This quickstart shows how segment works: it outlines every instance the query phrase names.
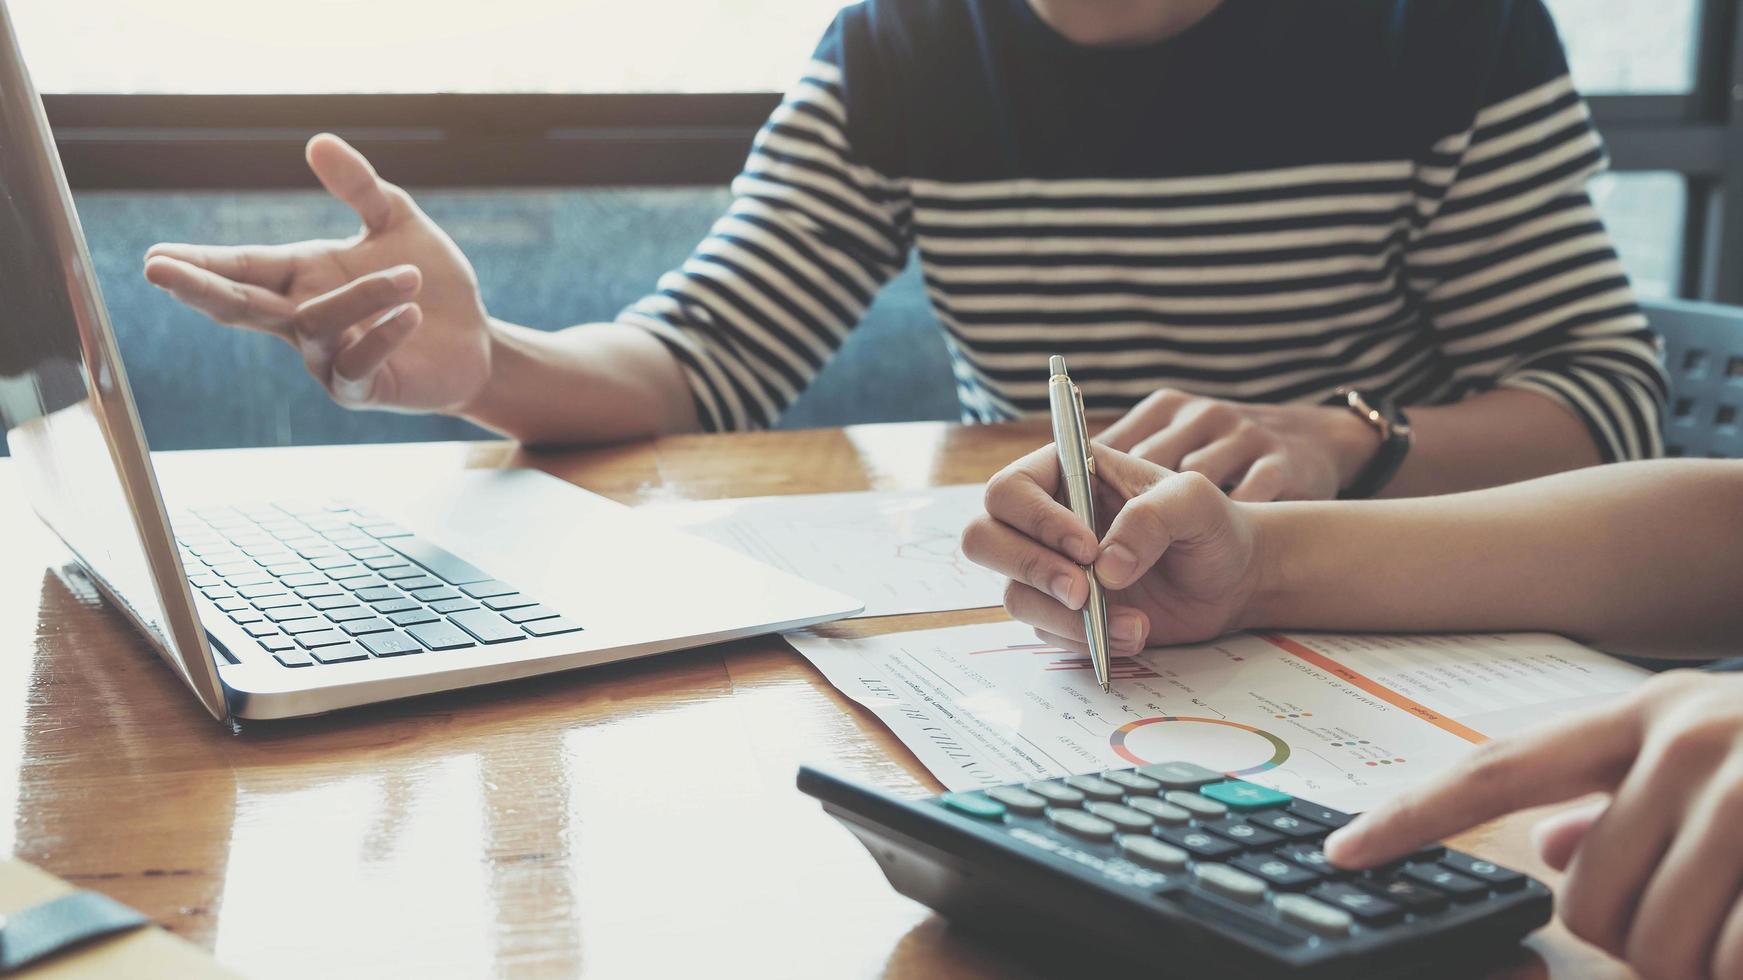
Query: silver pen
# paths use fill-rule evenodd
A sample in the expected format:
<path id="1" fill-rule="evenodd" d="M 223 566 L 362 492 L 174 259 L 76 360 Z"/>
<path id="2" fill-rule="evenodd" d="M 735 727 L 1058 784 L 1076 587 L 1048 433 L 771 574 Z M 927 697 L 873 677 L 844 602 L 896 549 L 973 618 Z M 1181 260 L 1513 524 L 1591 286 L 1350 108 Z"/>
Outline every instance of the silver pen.
<path id="1" fill-rule="evenodd" d="M 1088 436 L 1081 391 L 1071 380 L 1063 357 L 1052 356 L 1049 363 L 1050 377 L 1048 385 L 1053 432 L 1069 507 L 1094 535 L 1097 531 L 1092 480 L 1096 468 Z M 1088 578 L 1088 597 L 1083 609 L 1086 638 L 1096 678 L 1104 692 L 1110 690 L 1108 616 L 1106 597 L 1091 566 L 1082 566 Z"/>

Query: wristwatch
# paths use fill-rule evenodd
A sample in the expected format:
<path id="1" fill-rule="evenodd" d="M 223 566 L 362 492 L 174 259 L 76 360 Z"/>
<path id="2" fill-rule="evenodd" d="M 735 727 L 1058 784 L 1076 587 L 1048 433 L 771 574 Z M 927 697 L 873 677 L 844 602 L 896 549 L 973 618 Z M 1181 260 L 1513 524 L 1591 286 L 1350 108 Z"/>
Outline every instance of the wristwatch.
<path id="1" fill-rule="evenodd" d="M 1413 434 L 1407 418 L 1401 409 L 1389 402 L 1382 402 L 1380 408 L 1376 408 L 1356 389 L 1344 386 L 1336 389 L 1336 395 L 1350 410 L 1376 430 L 1381 439 L 1380 447 L 1370 461 L 1356 475 L 1348 487 L 1340 491 L 1339 499 L 1367 499 L 1380 492 L 1397 473 L 1412 446 Z"/>

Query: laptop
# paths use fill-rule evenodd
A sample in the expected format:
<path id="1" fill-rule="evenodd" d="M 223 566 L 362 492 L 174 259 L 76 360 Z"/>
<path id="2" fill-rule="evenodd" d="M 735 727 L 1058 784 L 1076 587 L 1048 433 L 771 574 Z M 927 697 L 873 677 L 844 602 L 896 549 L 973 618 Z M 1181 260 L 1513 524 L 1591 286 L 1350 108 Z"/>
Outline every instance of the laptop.
<path id="1" fill-rule="evenodd" d="M 9 14 L 0 1 L 5 47 L 0 52 L 0 420 L 26 497 L 106 598 L 128 617 L 213 716 L 221 720 L 286 718 L 634 658 L 846 617 L 863 608 L 854 600 L 640 517 L 628 508 L 535 471 L 465 471 L 437 484 L 387 474 L 348 485 L 344 473 L 319 474 L 289 500 L 244 473 L 162 484 L 151 457 L 42 106 L 23 65 Z"/>

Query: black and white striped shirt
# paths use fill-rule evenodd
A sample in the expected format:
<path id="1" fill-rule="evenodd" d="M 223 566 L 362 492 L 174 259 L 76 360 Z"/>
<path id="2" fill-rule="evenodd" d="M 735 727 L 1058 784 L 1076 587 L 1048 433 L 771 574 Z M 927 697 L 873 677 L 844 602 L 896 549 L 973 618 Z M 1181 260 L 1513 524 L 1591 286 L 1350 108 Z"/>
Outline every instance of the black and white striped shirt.
<path id="1" fill-rule="evenodd" d="M 840 13 L 803 76 L 758 136 L 727 213 L 685 264 L 619 317 L 661 337 L 682 363 L 707 429 L 769 426 L 839 347 L 877 292 L 917 248 L 931 299 L 947 336 L 965 419 L 991 421 L 1046 410 L 1046 357 L 1065 354 L 1091 408 L 1126 408 L 1160 387 L 1253 402 L 1323 402 L 1343 383 L 1407 404 L 1443 404 L 1495 386 L 1540 392 L 1575 411 L 1607 460 L 1657 456 L 1664 387 L 1653 339 L 1585 186 L 1606 161 L 1542 0 L 1227 0 L 1203 22 L 1170 42 L 1123 49 L 1078 47 L 1051 30 L 1022 0 L 867 0 Z"/>

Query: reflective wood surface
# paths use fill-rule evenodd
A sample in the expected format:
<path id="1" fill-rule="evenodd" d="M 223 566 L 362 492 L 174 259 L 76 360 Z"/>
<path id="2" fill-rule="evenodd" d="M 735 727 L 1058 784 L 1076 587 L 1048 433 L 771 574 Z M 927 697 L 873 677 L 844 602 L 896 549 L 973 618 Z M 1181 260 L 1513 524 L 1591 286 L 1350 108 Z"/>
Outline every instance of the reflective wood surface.
<path id="1" fill-rule="evenodd" d="M 890 889 L 861 845 L 792 787 L 796 766 L 810 761 L 906 795 L 942 790 L 910 753 L 869 714 L 846 700 L 779 638 L 748 640 L 635 662 L 231 732 L 211 720 L 118 614 L 104 606 L 57 542 L 21 508 L 9 462 L 0 459 L 0 849 L 137 907 L 240 971 L 254 976 L 1018 977 L 1080 974 L 1070 958 L 1040 962 L 962 933 Z M 500 443 L 161 454 L 161 465 L 201 473 L 392 470 L 439 480 L 459 467 L 533 466 L 631 505 L 661 500 L 915 487 L 978 481 L 1048 439 L 1043 422 L 967 428 L 926 423 L 727 436 L 692 436 L 597 450 L 532 455 Z M 1614 976 L 1620 969 L 1552 926 L 1490 971 L 1504 977 Z M 1528 819 L 1515 816 L 1458 841 L 1481 855 L 1546 876 L 1527 846 Z M 892 631 L 1002 618 L 1000 610 L 858 621 L 833 627 L 840 635 Z"/>

